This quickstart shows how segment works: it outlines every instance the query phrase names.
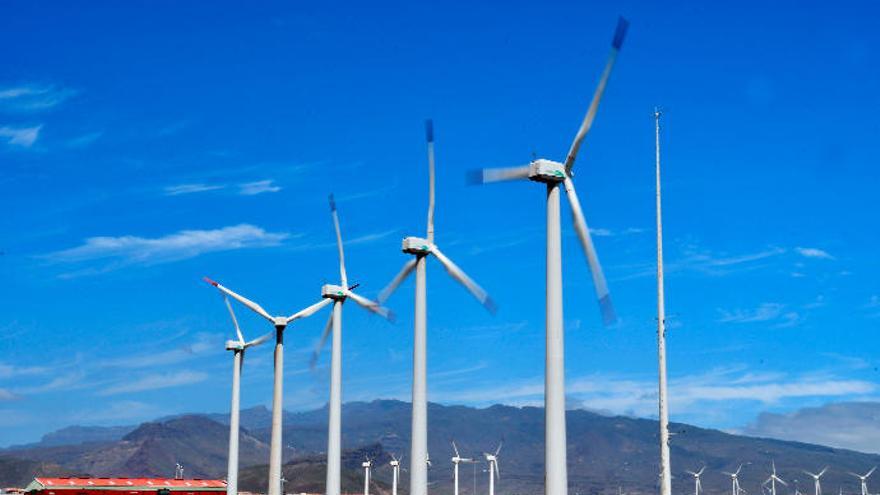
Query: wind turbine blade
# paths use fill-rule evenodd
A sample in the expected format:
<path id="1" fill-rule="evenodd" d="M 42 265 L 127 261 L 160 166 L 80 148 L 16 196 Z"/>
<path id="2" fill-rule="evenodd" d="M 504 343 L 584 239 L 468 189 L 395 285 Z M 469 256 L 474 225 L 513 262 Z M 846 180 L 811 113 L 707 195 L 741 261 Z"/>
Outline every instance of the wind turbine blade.
<path id="1" fill-rule="evenodd" d="M 377 298 L 377 304 L 383 304 L 397 288 L 412 272 L 416 266 L 417 261 L 414 257 L 406 263 L 401 270 L 392 280 L 379 294 Z"/>
<path id="2" fill-rule="evenodd" d="M 288 324 L 295 320 L 308 317 L 329 304 L 333 299 L 325 298 L 320 301 L 294 314 L 287 318 L 287 322 Z"/>
<path id="3" fill-rule="evenodd" d="M 697 473 L 689 470 L 686 470 L 686 473 L 690 474 L 694 476 L 697 476 Z"/>
<path id="4" fill-rule="evenodd" d="M 323 349 L 329 335 L 332 329 L 333 315 L 333 311 L 331 313 L 321 335 L 320 339 L 313 352 L 310 362 L 310 369 L 314 370 L 318 359 L 320 354 Z"/>
<path id="5" fill-rule="evenodd" d="M 496 450 L 494 455 L 497 457 L 499 455 L 503 445 L 503 442 L 500 442 Z"/>
<path id="6" fill-rule="evenodd" d="M 850 471 L 850 472 L 847 473 L 855 477 L 860 478 L 861 478 L 861 475 L 855 473 Z"/>
<path id="7" fill-rule="evenodd" d="M 496 476 L 497 479 L 500 479 L 500 470 L 498 460 L 496 459 L 493 463 Z"/>
<path id="8" fill-rule="evenodd" d="M 260 305 L 234 292 L 215 281 L 207 277 L 203 277 L 206 282 L 212 285 L 222 292 L 244 304 L 247 307 L 268 320 L 274 323 L 274 320 L 271 315 L 263 309 Z"/>
<path id="9" fill-rule="evenodd" d="M 705 471 L 706 467 L 707 466 L 704 466 L 698 471 L 697 475 L 703 475 L 701 474 Z"/>
<path id="10" fill-rule="evenodd" d="M 234 311 L 228 298 L 224 293 L 223 298 L 226 306 L 227 306 L 229 312 L 240 344 L 244 345 L 245 343 L 244 338 L 241 331 L 235 315 Z"/>
<path id="11" fill-rule="evenodd" d="M 782 479 L 777 476 L 775 480 L 785 486 L 789 486 L 787 485 L 789 484 Z"/>
<path id="12" fill-rule="evenodd" d="M 617 24 L 609 56 L 606 64 L 586 114 L 571 146 L 565 162 L 566 173 L 570 175 L 579 150 L 586 135 L 590 129 L 595 118 L 596 113 L 620 49 L 624 40 L 629 22 L 621 16 Z"/>
<path id="13" fill-rule="evenodd" d="M 346 296 L 354 300 L 358 304 L 366 309 L 391 321 L 394 321 L 394 315 L 390 310 L 380 305 L 376 302 L 370 301 L 370 300 L 351 291 L 347 291 Z"/>
<path id="14" fill-rule="evenodd" d="M 451 441 L 454 451 L 456 457 L 460 457 L 459 452 L 456 445 L 455 441 Z"/>
<path id="15" fill-rule="evenodd" d="M 818 474 L 817 476 L 820 477 L 828 470 L 829 466 L 825 466 Z"/>
<path id="16" fill-rule="evenodd" d="M 740 464 L 738 468 L 735 473 L 736 474 L 738 475 L 740 472 L 743 466 L 743 464 Z"/>
<path id="17" fill-rule="evenodd" d="M 259 345 L 263 343 L 270 338 L 275 335 L 274 331 L 265 334 L 243 345 L 246 347 L 254 347 Z"/>
<path id="18" fill-rule="evenodd" d="M 574 226 L 588 261 L 604 325 L 610 325 L 616 321 L 616 315 L 610 297 L 610 293 L 599 260 L 572 181 L 570 177 L 566 177 L 563 182 L 571 208 Z"/>
<path id="19" fill-rule="evenodd" d="M 436 257 L 440 263 L 444 266 L 449 274 L 466 288 L 490 313 L 494 314 L 497 310 L 497 306 L 488 294 L 453 262 L 440 251 L 436 246 L 432 246 L 431 251 Z"/>
<path id="20" fill-rule="evenodd" d="M 865 476 L 865 478 L 866 478 L 870 477 L 877 468 L 875 465 Z"/>
<path id="21" fill-rule="evenodd" d="M 429 201 L 427 221 L 427 240 L 432 243 L 434 239 L 434 219 L 435 197 L 435 171 L 434 148 L 434 140 L 433 121 L 429 118 L 426 122 L 426 136 L 429 171 Z"/>
<path id="22" fill-rule="evenodd" d="M 344 287 L 348 286 L 345 267 L 343 243 L 342 242 L 340 224 L 336 207 L 333 195 L 330 193 L 329 198 L 330 208 L 335 230 L 337 243 L 340 268 L 341 285 Z"/>
<path id="23" fill-rule="evenodd" d="M 469 172 L 468 177 L 468 182 L 476 184 L 482 184 L 528 178 L 530 171 L 530 167 L 526 165 L 522 166 L 504 168 L 482 169 Z"/>

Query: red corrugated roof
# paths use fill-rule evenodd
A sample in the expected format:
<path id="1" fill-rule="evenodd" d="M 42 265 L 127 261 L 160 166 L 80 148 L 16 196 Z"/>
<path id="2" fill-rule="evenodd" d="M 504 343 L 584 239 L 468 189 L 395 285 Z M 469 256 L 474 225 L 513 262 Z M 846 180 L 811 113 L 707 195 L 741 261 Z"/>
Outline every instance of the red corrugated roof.
<path id="1" fill-rule="evenodd" d="M 33 481 L 48 488 L 120 488 L 143 489 L 147 490 L 164 488 L 184 490 L 189 489 L 203 490 L 208 489 L 226 489 L 226 482 L 222 480 L 206 479 L 140 478 L 50 478 L 38 477 Z"/>

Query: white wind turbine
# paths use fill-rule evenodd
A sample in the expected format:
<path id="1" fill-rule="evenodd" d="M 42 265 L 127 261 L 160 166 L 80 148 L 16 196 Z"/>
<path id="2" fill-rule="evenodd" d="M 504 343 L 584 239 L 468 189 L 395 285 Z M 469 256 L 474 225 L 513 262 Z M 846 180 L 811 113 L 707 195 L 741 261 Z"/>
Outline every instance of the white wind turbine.
<path id="1" fill-rule="evenodd" d="M 776 483 L 778 482 L 787 487 L 787 483 L 784 480 L 777 476 L 775 465 L 775 460 L 772 463 L 772 473 L 764 483 L 764 485 L 770 483 L 771 489 L 771 495 L 776 495 Z"/>
<path id="2" fill-rule="evenodd" d="M 498 464 L 498 456 L 501 450 L 503 444 L 501 442 L 494 453 L 484 453 L 485 458 L 489 465 L 488 469 L 489 473 L 489 495 L 494 495 L 494 485 L 495 477 L 500 478 L 500 472 Z"/>
<path id="3" fill-rule="evenodd" d="M 856 473 L 852 472 L 848 473 L 856 477 L 860 480 L 861 495 L 869 495 L 866 481 L 873 473 L 876 469 L 876 466 L 863 475 L 860 475 Z"/>
<path id="4" fill-rule="evenodd" d="M 546 317 L 545 400 L 545 495 L 564 495 L 568 493 L 567 474 L 564 369 L 564 336 L 563 332 L 560 203 L 560 184 L 564 187 L 571 207 L 574 226 L 589 264 L 603 319 L 606 324 L 613 323 L 616 319 L 607 285 L 572 180 L 572 168 L 581 145 L 594 120 L 598 106 L 626 33 L 628 22 L 620 17 L 612 42 L 610 55 L 586 115 L 575 137 L 564 163 L 539 158 L 524 166 L 500 169 L 483 169 L 475 179 L 482 183 L 521 179 L 544 183 L 547 191 Z"/>
<path id="5" fill-rule="evenodd" d="M 391 454 L 392 459 L 389 463 L 392 468 L 392 495 L 397 495 L 398 491 L 398 485 L 400 477 L 401 462 L 404 457 L 398 458 L 393 454 Z"/>
<path id="6" fill-rule="evenodd" d="M 452 443 L 455 455 L 451 459 L 454 466 L 454 495 L 459 495 L 459 463 L 471 463 L 475 462 L 474 459 L 461 457 L 456 445 L 454 441 Z"/>
<path id="7" fill-rule="evenodd" d="M 362 465 L 365 472 L 364 495 L 369 495 L 369 491 L 370 477 L 372 465 L 372 459 L 366 458 Z"/>
<path id="8" fill-rule="evenodd" d="M 741 490 L 738 478 L 740 472 L 743 466 L 741 463 L 735 472 L 722 472 L 731 477 L 732 486 L 731 487 L 731 495 L 740 495 Z"/>
<path id="9" fill-rule="evenodd" d="M 426 264 L 428 256 L 433 255 L 447 271 L 451 277 L 461 284 L 491 312 L 495 313 L 495 304 L 485 291 L 465 273 L 451 260 L 442 253 L 434 242 L 434 217 L 435 190 L 433 126 L 432 121 L 428 119 L 426 126 L 429 172 L 429 199 L 426 238 L 410 237 L 403 239 L 402 248 L 403 252 L 413 255 L 414 259 L 407 262 L 402 269 L 379 295 L 377 299 L 379 304 L 383 304 L 399 285 L 414 271 L 416 272 L 415 288 L 412 405 L 411 459 L 428 459 L 427 444 L 426 349 L 427 330 L 426 313 Z M 410 473 L 410 495 L 427 495 L 427 463 L 413 462 Z"/>
<path id="10" fill-rule="evenodd" d="M 328 429 L 327 468 L 325 489 L 327 495 L 340 495 L 341 491 L 341 395 L 342 351 L 342 308 L 345 301 L 349 298 L 368 310 L 392 320 L 392 313 L 378 304 L 352 292 L 353 287 L 348 287 L 340 225 L 335 203 L 332 195 L 329 196 L 329 202 L 337 240 L 340 276 L 340 285 L 327 284 L 321 287 L 322 297 L 333 302 L 333 309 L 312 358 L 311 364 L 313 368 L 317 358 L 332 330 L 331 360 L 331 374 Z"/>
<path id="11" fill-rule="evenodd" d="M 701 476 L 707 466 L 703 466 L 700 470 L 695 472 L 689 470 L 685 472 L 692 475 L 694 479 L 694 495 L 698 495 L 702 492 L 701 481 Z"/>
<path id="12" fill-rule="evenodd" d="M 234 312 L 226 294 L 222 294 L 235 329 L 237 340 L 227 340 L 225 349 L 233 352 L 233 372 L 231 402 L 227 481 L 227 495 L 236 495 L 238 491 L 239 449 L 240 419 L 240 378 L 245 350 L 263 343 L 272 336 L 272 331 L 249 342 L 245 341 Z"/>
<path id="13" fill-rule="evenodd" d="M 270 322 L 275 329 L 276 342 L 274 354 L 274 374 L 271 435 L 268 489 L 268 495 L 279 495 L 281 490 L 282 428 L 283 366 L 283 335 L 285 328 L 295 320 L 308 317 L 330 303 L 330 299 L 324 299 L 290 316 L 272 316 L 258 304 L 234 292 L 208 277 L 204 277 L 205 281 L 209 283 L 225 294 L 235 299 Z"/>
<path id="14" fill-rule="evenodd" d="M 817 473 L 814 473 L 804 470 L 804 473 L 810 475 L 814 480 L 814 495 L 822 495 L 822 492 L 820 478 L 825 474 L 828 469 L 828 466 L 825 466 L 822 470 Z"/>

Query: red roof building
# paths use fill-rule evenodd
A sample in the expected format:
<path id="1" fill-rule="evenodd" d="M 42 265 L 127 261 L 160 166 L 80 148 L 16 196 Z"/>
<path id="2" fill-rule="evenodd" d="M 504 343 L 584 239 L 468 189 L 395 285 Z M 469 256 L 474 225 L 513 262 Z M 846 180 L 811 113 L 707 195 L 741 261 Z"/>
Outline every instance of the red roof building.
<path id="1" fill-rule="evenodd" d="M 226 482 L 222 480 L 187 479 L 147 478 L 83 478 L 75 477 L 49 478 L 37 477 L 24 490 L 26 495 L 217 495 L 226 491 Z"/>

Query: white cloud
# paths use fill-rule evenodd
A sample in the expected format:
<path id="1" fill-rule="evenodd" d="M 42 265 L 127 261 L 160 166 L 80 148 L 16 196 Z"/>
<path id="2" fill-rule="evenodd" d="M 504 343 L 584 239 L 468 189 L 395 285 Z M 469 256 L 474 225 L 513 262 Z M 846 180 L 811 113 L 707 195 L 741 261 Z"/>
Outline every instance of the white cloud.
<path id="1" fill-rule="evenodd" d="M 742 323 L 765 322 L 779 318 L 783 313 L 784 305 L 777 303 L 763 303 L 755 309 L 749 310 L 736 309 L 732 311 L 720 310 L 721 315 L 718 321 L 724 323 Z"/>
<path id="2" fill-rule="evenodd" d="M 208 374 L 203 372 L 184 370 L 184 371 L 160 374 L 152 374 L 128 381 L 124 381 L 100 391 L 98 395 L 105 396 L 170 388 L 203 382 L 209 378 Z"/>
<path id="3" fill-rule="evenodd" d="M 219 190 L 225 188 L 226 186 L 222 184 L 189 183 L 187 184 L 182 184 L 164 187 L 164 191 L 165 195 L 170 196 L 189 194 Z"/>
<path id="4" fill-rule="evenodd" d="M 137 355 L 130 355 L 120 358 L 113 358 L 100 362 L 100 366 L 104 367 L 123 368 L 133 369 L 138 368 L 146 368 L 169 365 L 191 360 L 198 355 L 204 355 L 213 349 L 222 352 L 221 344 L 223 340 L 222 336 L 205 334 L 199 334 L 192 343 L 167 350 L 157 350 Z"/>
<path id="5" fill-rule="evenodd" d="M 48 368 L 35 366 L 22 366 L 4 363 L 0 362 L 0 379 L 12 378 L 24 376 L 42 375 L 49 372 Z"/>
<path id="6" fill-rule="evenodd" d="M 249 224 L 242 224 L 211 230 L 184 230 L 158 238 L 148 238 L 136 236 L 102 237 L 90 237 L 80 246 L 47 254 L 46 258 L 53 261 L 69 263 L 103 259 L 115 259 L 125 263 L 155 264 L 191 258 L 206 253 L 239 249 L 276 246 L 290 236 L 285 233 L 273 233 Z"/>
<path id="7" fill-rule="evenodd" d="M 832 260 L 835 258 L 827 252 L 823 250 L 817 248 L 813 248 L 797 247 L 796 252 L 805 257 L 809 258 L 824 259 Z"/>
<path id="8" fill-rule="evenodd" d="M 761 413 L 756 420 L 741 430 L 743 434 L 812 443 L 873 453 L 880 453 L 880 431 L 877 427 L 877 419 L 880 415 L 880 402 L 843 402 L 826 404 L 820 407 L 803 408 L 787 414 Z"/>
<path id="9" fill-rule="evenodd" d="M 270 180 L 263 180 L 239 184 L 239 194 L 248 196 L 252 195 L 256 195 L 264 193 L 272 193 L 280 191 L 282 187 L 275 185 L 273 180 L 269 179 Z"/>
<path id="10" fill-rule="evenodd" d="M 69 139 L 66 143 L 67 147 L 72 148 L 78 149 L 87 147 L 99 139 L 104 135 L 103 131 L 97 131 L 95 132 L 88 133 Z"/>
<path id="11" fill-rule="evenodd" d="M 39 136 L 42 125 L 30 127 L 14 127 L 6 126 L 0 127 L 0 138 L 5 139 L 7 144 L 11 146 L 16 146 L 25 148 L 29 148 L 35 143 Z"/>
<path id="12" fill-rule="evenodd" d="M 50 109 L 62 103 L 77 93 L 75 90 L 53 86 L 21 85 L 23 86 L 9 87 L 0 89 L 0 109 L 8 111 L 31 112 Z"/>
<path id="13" fill-rule="evenodd" d="M 9 401 L 14 400 L 18 398 L 19 397 L 7 389 L 1 388 L 0 389 L 0 401 Z"/>

